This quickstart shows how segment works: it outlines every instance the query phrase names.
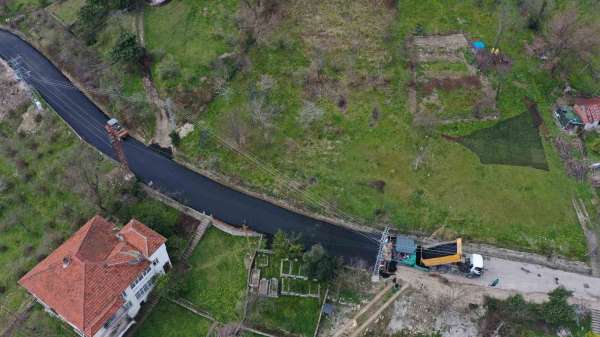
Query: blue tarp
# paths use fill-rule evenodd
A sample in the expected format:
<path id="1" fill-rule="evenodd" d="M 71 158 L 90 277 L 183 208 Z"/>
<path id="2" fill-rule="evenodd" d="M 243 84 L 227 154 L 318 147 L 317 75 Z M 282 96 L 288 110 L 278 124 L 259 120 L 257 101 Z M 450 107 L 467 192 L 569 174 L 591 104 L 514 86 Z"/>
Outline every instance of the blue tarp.
<path id="1" fill-rule="evenodd" d="M 473 48 L 477 49 L 478 50 L 485 49 L 485 43 L 479 40 L 478 41 L 474 41 L 472 44 Z"/>

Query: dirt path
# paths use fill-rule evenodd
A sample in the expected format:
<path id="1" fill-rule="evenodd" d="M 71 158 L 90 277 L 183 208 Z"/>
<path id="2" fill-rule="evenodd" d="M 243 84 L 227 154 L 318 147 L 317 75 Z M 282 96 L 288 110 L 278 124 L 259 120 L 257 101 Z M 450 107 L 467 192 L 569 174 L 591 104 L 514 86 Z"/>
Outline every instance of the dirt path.
<path id="1" fill-rule="evenodd" d="M 586 208 L 585 204 L 582 199 L 572 199 L 573 206 L 576 212 L 578 219 L 583 231 L 587 241 L 588 253 L 589 258 L 590 256 L 590 263 L 592 271 L 592 275 L 600 278 L 600 257 L 598 253 L 599 248 L 598 247 L 599 242 L 597 234 L 594 229 L 594 225 L 591 220 Z"/>
<path id="2" fill-rule="evenodd" d="M 171 147 L 172 143 L 170 136 L 171 131 L 175 128 L 171 124 L 166 108 L 165 102 L 160 98 L 157 90 L 149 74 L 145 74 L 143 78 L 143 84 L 148 100 L 156 107 L 155 112 L 156 122 L 154 135 L 150 142 L 159 144 L 162 147 Z"/>
<path id="3" fill-rule="evenodd" d="M 143 84 L 146 95 L 150 103 L 156 107 L 155 112 L 156 123 L 154 136 L 150 141 L 150 143 L 156 143 L 163 147 L 167 148 L 172 146 L 170 134 L 175 127 L 172 122 L 167 110 L 165 102 L 160 97 L 153 81 L 149 69 L 144 75 L 143 80 Z M 141 45 L 145 47 L 145 38 L 143 16 L 143 10 L 139 8 L 136 17 L 136 28 L 138 37 L 140 41 Z"/>

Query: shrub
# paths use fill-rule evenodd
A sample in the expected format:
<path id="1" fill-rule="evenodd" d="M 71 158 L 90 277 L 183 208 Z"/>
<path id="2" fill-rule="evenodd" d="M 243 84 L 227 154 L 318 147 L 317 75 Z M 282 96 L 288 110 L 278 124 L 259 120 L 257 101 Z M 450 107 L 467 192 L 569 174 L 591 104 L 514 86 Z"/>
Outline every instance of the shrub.
<path id="1" fill-rule="evenodd" d="M 486 314 L 483 321 L 483 336 L 490 336 L 497 332 L 502 336 L 511 337 L 519 337 L 527 334 L 531 332 L 542 332 L 546 335 L 560 327 L 564 327 L 573 331 L 577 328 L 576 313 L 574 307 L 568 304 L 567 300 L 571 296 L 571 292 L 562 287 L 559 287 L 549 293 L 549 300 L 541 304 L 526 302 L 521 295 L 515 295 L 503 300 L 491 298 L 486 298 L 484 305 L 486 309 Z"/>
<path id="2" fill-rule="evenodd" d="M 595 153 L 600 154 L 600 137 L 599 137 L 597 138 L 596 138 L 591 142 L 589 146 L 590 146 L 590 150 Z"/>
<path id="3" fill-rule="evenodd" d="M 323 118 L 325 113 L 323 109 L 319 108 L 316 104 L 310 101 L 304 101 L 304 104 L 299 113 L 299 117 L 298 117 L 300 124 L 304 127 L 308 127 L 313 123 Z"/>
<path id="4" fill-rule="evenodd" d="M 171 139 L 173 146 L 177 147 L 179 146 L 181 142 L 181 138 L 176 130 L 172 130 L 169 135 Z"/>
<path id="5" fill-rule="evenodd" d="M 321 282 L 328 282 L 334 279 L 337 273 L 338 268 L 340 264 L 336 258 L 329 256 L 325 249 L 319 244 L 314 244 L 309 251 L 304 254 L 303 259 L 308 276 Z"/>
<path id="6" fill-rule="evenodd" d="M 135 34 L 128 32 L 123 32 L 119 37 L 115 45 L 110 53 L 111 60 L 115 63 L 120 63 L 130 65 L 140 64 L 145 53 L 143 48 L 139 44 Z"/>
<path id="7" fill-rule="evenodd" d="M 272 246 L 272 250 L 275 257 L 280 258 L 288 258 L 292 259 L 299 258 L 304 250 L 302 245 L 299 242 L 300 236 L 287 236 L 282 230 L 278 230 L 274 236 Z"/>
<path id="8" fill-rule="evenodd" d="M 541 314 L 545 322 L 549 325 L 555 327 L 562 327 L 571 326 L 575 323 L 576 315 L 574 308 L 567 302 L 568 298 L 572 295 L 572 292 L 567 290 L 561 286 L 549 293 L 549 300 L 541 305 Z"/>
<path id="9" fill-rule="evenodd" d="M 78 23 L 82 32 L 82 34 L 86 44 L 91 45 L 96 42 L 96 35 L 99 27 L 103 24 L 104 20 L 108 13 L 108 9 L 106 5 L 97 0 L 88 0 L 83 7 L 79 10 L 78 17 Z"/>
<path id="10" fill-rule="evenodd" d="M 162 80 L 172 80 L 177 78 L 181 75 L 181 71 L 179 66 L 176 62 L 172 57 L 167 57 L 159 63 L 158 67 L 158 71 L 159 75 Z"/>

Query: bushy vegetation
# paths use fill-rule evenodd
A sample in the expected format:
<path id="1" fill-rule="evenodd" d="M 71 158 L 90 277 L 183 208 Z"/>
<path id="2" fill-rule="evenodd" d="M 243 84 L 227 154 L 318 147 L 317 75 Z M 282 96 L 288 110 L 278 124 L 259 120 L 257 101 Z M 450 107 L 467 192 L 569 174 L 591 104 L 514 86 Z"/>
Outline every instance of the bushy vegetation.
<path id="1" fill-rule="evenodd" d="M 304 253 L 303 258 L 307 275 L 309 278 L 314 279 L 320 282 L 330 282 L 335 278 L 342 262 L 329 255 L 323 247 L 319 244 L 314 244 L 311 249 Z"/>
<path id="2" fill-rule="evenodd" d="M 144 56 L 145 52 L 143 48 L 139 44 L 136 35 L 128 32 L 122 32 L 119 37 L 115 44 L 110 53 L 111 59 L 114 63 L 120 63 L 132 68 L 140 65 Z"/>
<path id="3" fill-rule="evenodd" d="M 77 29 L 88 45 L 95 44 L 97 33 L 102 29 L 102 25 L 106 24 L 106 20 L 111 11 L 116 10 L 125 10 L 135 5 L 136 0 L 86 0 L 85 4 L 79 9 L 77 24 Z"/>
<path id="4" fill-rule="evenodd" d="M 520 295 L 514 295 L 504 300 L 486 298 L 485 303 L 486 314 L 483 318 L 482 332 L 485 337 L 491 336 L 497 332 L 503 336 L 512 337 L 548 335 L 555 335 L 559 328 L 568 329 L 573 336 L 584 336 L 589 330 L 589 319 L 577 316 L 574 306 L 566 302 L 572 293 L 564 288 L 560 287 L 549 293 L 549 300 L 540 304 L 528 302 Z"/>
<path id="5" fill-rule="evenodd" d="M 287 258 L 292 259 L 297 259 L 301 257 L 304 250 L 304 246 L 299 242 L 300 238 L 298 235 L 286 235 L 282 230 L 278 230 L 274 236 L 273 241 L 271 247 L 274 257 L 277 259 Z"/>

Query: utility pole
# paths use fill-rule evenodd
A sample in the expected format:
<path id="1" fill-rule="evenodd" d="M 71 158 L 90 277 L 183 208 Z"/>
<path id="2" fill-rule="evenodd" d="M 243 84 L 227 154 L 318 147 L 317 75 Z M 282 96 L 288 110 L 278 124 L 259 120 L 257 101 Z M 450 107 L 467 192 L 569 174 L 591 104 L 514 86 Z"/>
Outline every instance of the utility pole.
<path id="1" fill-rule="evenodd" d="M 389 235 L 390 227 L 386 226 L 382 233 L 379 243 L 378 251 L 375 264 L 373 269 L 372 276 L 372 281 L 375 282 L 379 280 L 379 275 L 380 267 L 384 260 L 383 252 L 385 243 L 386 243 Z"/>
<path id="2" fill-rule="evenodd" d="M 107 124 L 106 123 L 105 128 L 109 136 L 113 150 L 114 150 L 118 160 L 123 168 L 128 172 L 130 171 L 128 164 L 123 147 L 123 143 L 122 138 L 118 135 L 116 130 Z"/>

